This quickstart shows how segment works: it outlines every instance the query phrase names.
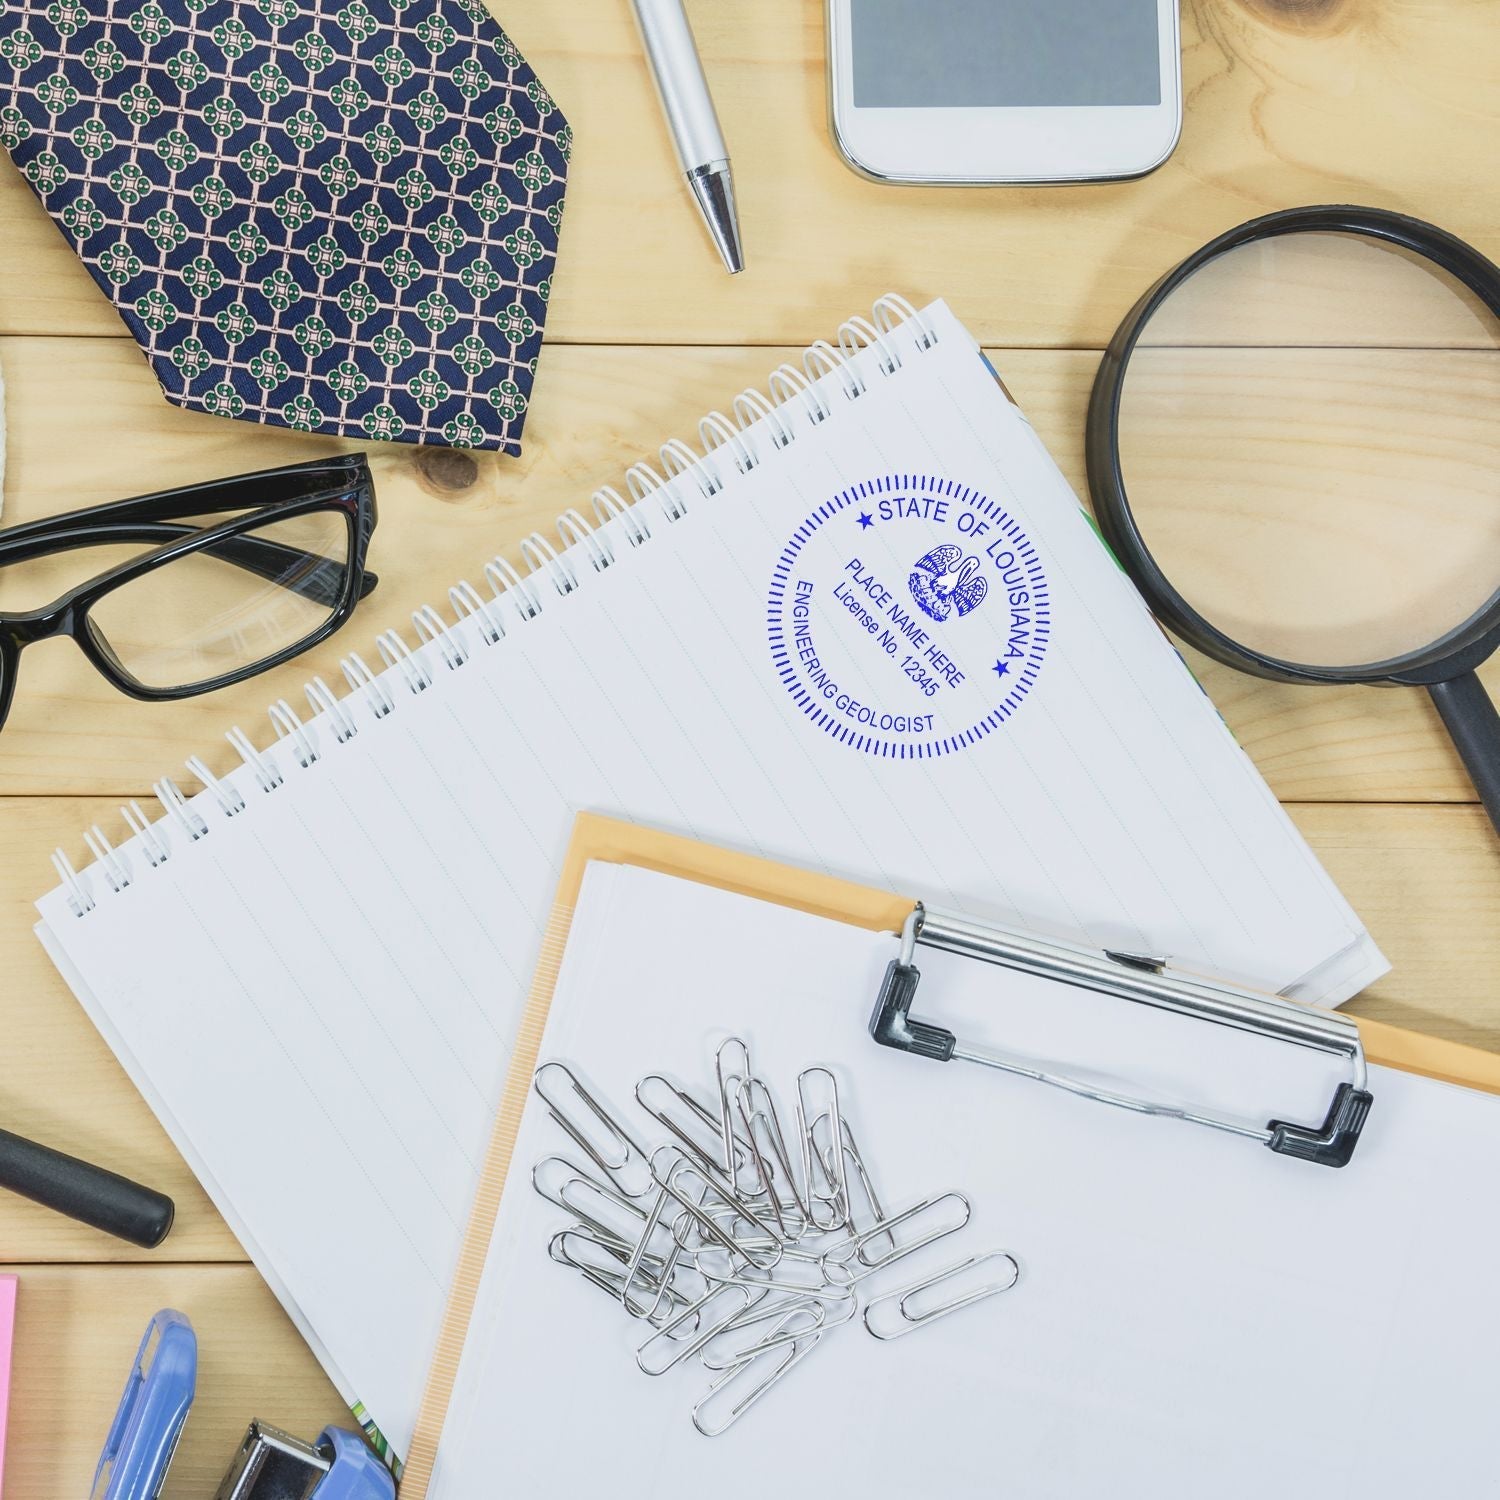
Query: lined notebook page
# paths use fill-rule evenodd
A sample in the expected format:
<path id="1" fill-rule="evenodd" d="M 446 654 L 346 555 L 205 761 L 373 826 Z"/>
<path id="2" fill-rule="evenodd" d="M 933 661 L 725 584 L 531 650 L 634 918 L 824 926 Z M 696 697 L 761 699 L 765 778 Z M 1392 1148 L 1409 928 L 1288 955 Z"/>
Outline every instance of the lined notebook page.
<path id="1" fill-rule="evenodd" d="M 1491 1268 L 1500 1210 L 1488 1185 L 1500 1147 L 1500 1100 L 1383 1068 L 1371 1068 L 1372 1112 L 1353 1162 L 1337 1171 L 1275 1155 L 1258 1144 L 1182 1123 L 1125 1113 L 965 1063 L 942 1064 L 877 1047 L 865 1031 L 870 1006 L 897 940 L 649 871 L 594 863 L 585 876 L 539 1056 L 566 1061 L 647 1146 L 664 1134 L 631 1097 L 637 1079 L 657 1071 L 707 1097 L 715 1046 L 728 1033 L 744 1036 L 755 1068 L 787 1101 L 799 1068 L 831 1064 L 862 1153 L 888 1211 L 951 1189 L 970 1197 L 973 1217 L 961 1232 L 868 1279 L 874 1297 L 985 1249 L 1008 1247 L 1023 1266 L 1018 1287 L 891 1343 L 876 1343 L 857 1323 L 825 1333 L 821 1345 L 724 1436 L 706 1442 L 688 1415 L 712 1378 L 692 1360 L 653 1380 L 635 1367 L 643 1326 L 546 1253 L 567 1216 L 532 1190 L 528 1172 L 545 1155 L 578 1155 L 533 1095 L 523 1118 L 429 1493 L 433 1500 L 472 1500 L 489 1492 L 496 1462 L 515 1493 L 647 1500 L 696 1492 L 709 1465 L 716 1497 L 761 1500 L 786 1489 L 846 1496 L 1136 1497 L 1140 1500 L 1315 1500 L 1488 1492 L 1494 1478 L 1493 1351 L 1500 1336 L 1500 1292 Z M 1313 1053 L 921 949 L 923 1012 L 958 1030 L 1182 1100 L 1263 1118 L 1320 1118 L 1341 1069 Z"/>
<path id="2" fill-rule="evenodd" d="M 530 579 L 539 613 L 514 589 L 496 607 L 505 635 L 491 644 L 472 618 L 344 701 L 357 735 L 341 744 L 327 714 L 306 727 L 320 758 L 306 767 L 289 739 L 263 753 L 281 783 L 267 792 L 249 767 L 225 776 L 247 810 L 228 817 L 211 791 L 191 803 L 208 834 L 192 843 L 173 817 L 156 825 L 171 857 L 153 869 L 139 839 L 120 847 L 125 890 L 98 864 L 81 875 L 93 909 L 78 917 L 64 888 L 42 899 L 43 935 L 75 989 L 347 1396 L 361 1401 L 399 1452 L 408 1438 L 518 1015 L 576 809 L 593 809 L 918 895 L 951 908 L 1337 1002 L 1384 970 L 1382 958 L 1096 539 L 1064 480 L 949 312 L 930 308 L 931 348 L 909 324 L 889 336 L 901 367 L 884 374 L 881 349 L 866 350 L 849 367 L 866 389 L 852 399 L 838 370 L 745 431 L 746 474 L 728 443 L 711 456 L 724 487 L 708 497 L 691 471 L 639 506 L 649 539 L 628 514 L 567 555 L 569 574 L 550 567 Z"/>

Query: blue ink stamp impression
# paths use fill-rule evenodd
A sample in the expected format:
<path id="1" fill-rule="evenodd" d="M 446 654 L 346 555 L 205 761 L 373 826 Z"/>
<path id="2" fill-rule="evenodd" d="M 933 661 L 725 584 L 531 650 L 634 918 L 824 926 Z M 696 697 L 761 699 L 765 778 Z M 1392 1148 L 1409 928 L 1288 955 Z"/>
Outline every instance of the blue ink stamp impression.
<path id="1" fill-rule="evenodd" d="M 1042 557 L 1019 523 L 997 501 L 956 481 L 921 475 L 890 475 L 850 487 L 817 507 L 797 528 L 778 557 L 768 596 L 768 631 L 772 662 L 788 694 L 812 723 L 836 740 L 869 755 L 891 758 L 929 758 L 967 749 L 1003 728 L 1027 697 L 1041 672 L 1050 634 L 1050 601 Z"/>

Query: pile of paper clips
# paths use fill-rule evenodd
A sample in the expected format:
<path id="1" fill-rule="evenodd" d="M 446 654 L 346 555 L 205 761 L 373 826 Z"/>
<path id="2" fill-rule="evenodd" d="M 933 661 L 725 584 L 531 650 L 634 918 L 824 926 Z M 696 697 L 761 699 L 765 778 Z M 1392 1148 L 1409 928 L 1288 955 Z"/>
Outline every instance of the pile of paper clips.
<path id="1" fill-rule="evenodd" d="M 746 1043 L 733 1037 L 718 1048 L 707 1101 L 657 1073 L 639 1080 L 635 1100 L 667 1139 L 650 1149 L 560 1061 L 539 1067 L 533 1085 L 552 1116 L 598 1171 L 553 1155 L 536 1164 L 531 1178 L 537 1191 L 575 1220 L 550 1238 L 550 1258 L 576 1271 L 650 1329 L 638 1347 L 637 1364 L 646 1375 L 659 1376 L 695 1358 L 713 1378 L 690 1414 L 699 1433 L 719 1436 L 816 1349 L 830 1331 L 859 1317 L 876 1339 L 893 1340 L 1015 1286 L 1021 1271 L 1013 1254 L 999 1249 L 974 1254 L 894 1289 L 871 1292 L 873 1277 L 965 1227 L 972 1211 L 964 1194 L 950 1190 L 887 1213 L 851 1128 L 834 1074 L 822 1065 L 799 1072 L 789 1133 L 770 1086 L 753 1073 Z"/>

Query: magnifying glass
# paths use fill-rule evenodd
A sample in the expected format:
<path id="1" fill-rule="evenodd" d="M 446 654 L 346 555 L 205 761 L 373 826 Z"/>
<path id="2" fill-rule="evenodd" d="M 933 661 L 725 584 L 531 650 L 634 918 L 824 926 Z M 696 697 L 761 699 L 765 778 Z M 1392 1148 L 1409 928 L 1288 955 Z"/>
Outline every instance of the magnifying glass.
<path id="1" fill-rule="evenodd" d="M 1337 206 L 1296 208 L 1249 221 L 1212 241 L 1159 280 L 1131 310 L 1107 349 L 1092 391 L 1085 437 L 1089 484 L 1099 525 L 1122 565 L 1162 622 L 1209 657 L 1263 678 L 1296 683 L 1412 684 L 1427 688 L 1493 822 L 1500 832 L 1500 718 L 1475 671 L 1500 645 L 1500 270 L 1476 250 L 1431 224 L 1387 211 Z"/>

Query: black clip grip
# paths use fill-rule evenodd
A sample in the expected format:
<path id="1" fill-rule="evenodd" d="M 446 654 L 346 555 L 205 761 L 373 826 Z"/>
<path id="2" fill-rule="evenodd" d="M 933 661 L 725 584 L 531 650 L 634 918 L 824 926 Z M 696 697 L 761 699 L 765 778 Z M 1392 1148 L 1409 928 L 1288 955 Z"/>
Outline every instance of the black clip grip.
<path id="1" fill-rule="evenodd" d="M 1272 1151 L 1335 1168 L 1346 1166 L 1352 1156 L 1372 1103 L 1372 1093 L 1346 1082 L 1338 1085 L 1323 1125 L 1316 1129 L 1277 1120 L 1267 1122 L 1271 1137 L 1267 1144 Z"/>
<path id="2" fill-rule="evenodd" d="M 945 1062 L 952 1059 L 956 1045 L 955 1034 L 938 1026 L 910 1019 L 909 1012 L 920 978 L 920 971 L 913 965 L 901 963 L 898 958 L 888 965 L 869 1025 L 870 1034 L 879 1044 Z"/>

